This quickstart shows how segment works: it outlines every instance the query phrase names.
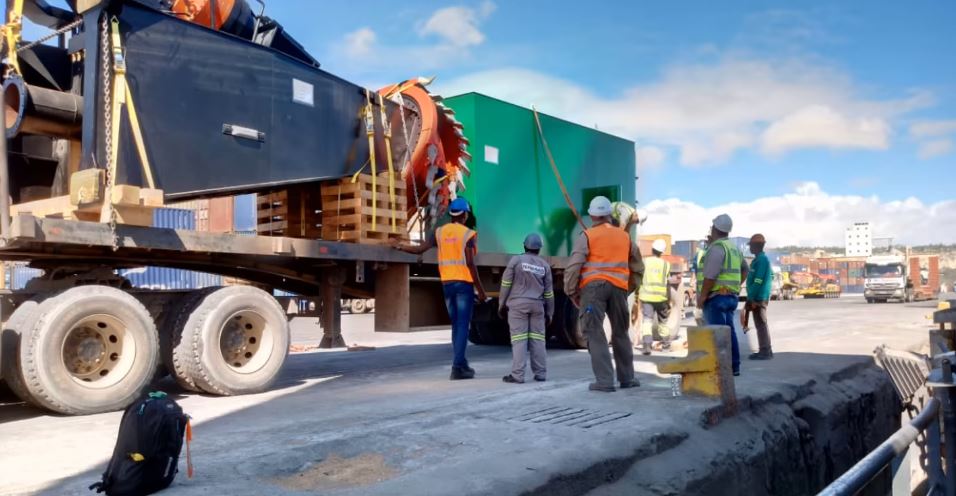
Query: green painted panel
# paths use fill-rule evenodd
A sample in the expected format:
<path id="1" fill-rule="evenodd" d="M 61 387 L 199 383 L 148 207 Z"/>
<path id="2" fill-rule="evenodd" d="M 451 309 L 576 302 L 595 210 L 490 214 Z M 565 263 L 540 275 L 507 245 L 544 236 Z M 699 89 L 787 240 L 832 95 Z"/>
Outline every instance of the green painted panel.
<path id="1" fill-rule="evenodd" d="M 467 189 L 461 194 L 472 203 L 477 221 L 480 252 L 521 253 L 523 239 L 529 232 L 538 232 L 545 240 L 544 255 L 569 256 L 573 238 L 581 231 L 564 199 L 545 152 L 531 110 L 476 93 L 445 98 L 445 104 L 454 109 L 470 142 L 472 176 L 465 181 Z M 586 216 L 586 205 L 594 195 L 604 193 L 615 196 L 610 199 L 635 203 L 635 146 L 631 141 L 540 113 L 544 133 L 571 198 L 579 212 Z"/>

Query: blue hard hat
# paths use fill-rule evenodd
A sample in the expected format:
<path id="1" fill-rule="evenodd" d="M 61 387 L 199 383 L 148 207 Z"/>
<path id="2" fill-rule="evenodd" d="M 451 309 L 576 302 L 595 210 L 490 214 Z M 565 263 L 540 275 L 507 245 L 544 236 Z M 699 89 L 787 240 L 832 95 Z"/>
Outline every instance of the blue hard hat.
<path id="1" fill-rule="evenodd" d="M 543 244 L 542 238 L 536 233 L 532 233 L 527 235 L 524 241 L 524 248 L 530 250 L 539 250 L 542 248 Z"/>
<path id="2" fill-rule="evenodd" d="M 472 212 L 469 203 L 463 198 L 457 198 L 451 202 L 449 206 L 449 211 L 452 216 L 457 216 L 467 212 Z"/>

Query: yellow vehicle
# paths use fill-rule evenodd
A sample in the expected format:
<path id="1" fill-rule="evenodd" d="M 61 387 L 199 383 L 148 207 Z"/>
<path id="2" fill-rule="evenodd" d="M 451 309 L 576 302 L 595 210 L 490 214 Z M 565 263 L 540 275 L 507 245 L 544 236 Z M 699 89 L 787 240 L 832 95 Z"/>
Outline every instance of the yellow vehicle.
<path id="1" fill-rule="evenodd" d="M 814 273 L 806 273 L 810 276 L 807 284 L 797 291 L 797 295 L 803 296 L 805 298 L 840 298 L 842 291 L 841 286 L 836 282 L 836 278 L 831 275 L 822 275 Z"/>

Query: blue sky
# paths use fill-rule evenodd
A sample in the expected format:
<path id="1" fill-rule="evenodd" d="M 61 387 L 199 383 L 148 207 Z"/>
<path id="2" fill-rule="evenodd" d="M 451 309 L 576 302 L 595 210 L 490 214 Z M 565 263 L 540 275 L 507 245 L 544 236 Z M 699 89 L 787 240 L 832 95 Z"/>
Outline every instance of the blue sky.
<path id="1" fill-rule="evenodd" d="M 361 2 L 272 0 L 267 9 L 333 73 L 372 87 L 420 75 L 438 75 L 435 90 L 448 93 L 476 90 L 624 136 L 637 142 L 640 203 L 652 212 L 652 228 L 694 238 L 702 229 L 695 220 L 725 210 L 740 218 L 738 226 L 775 233 L 782 242 L 834 243 L 842 239 L 842 227 L 860 219 L 875 222 L 877 231 L 907 242 L 956 241 L 954 181 L 946 178 L 956 169 L 956 68 L 951 51 L 956 45 L 956 1 L 798 2 L 750 1 L 726 2 L 691 2 L 453 1 Z"/>

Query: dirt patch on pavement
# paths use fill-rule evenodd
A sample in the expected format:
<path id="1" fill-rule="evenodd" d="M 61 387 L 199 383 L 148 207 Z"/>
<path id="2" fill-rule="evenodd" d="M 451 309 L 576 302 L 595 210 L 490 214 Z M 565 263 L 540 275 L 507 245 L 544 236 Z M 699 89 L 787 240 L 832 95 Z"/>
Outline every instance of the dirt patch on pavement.
<path id="1" fill-rule="evenodd" d="M 319 463 L 309 465 L 299 472 L 285 476 L 273 479 L 273 482 L 288 490 L 299 491 L 308 491 L 348 487 L 363 486 L 378 483 L 393 478 L 398 474 L 398 470 L 388 465 L 381 454 L 373 453 L 367 453 L 351 458 L 343 458 L 334 454 Z"/>

